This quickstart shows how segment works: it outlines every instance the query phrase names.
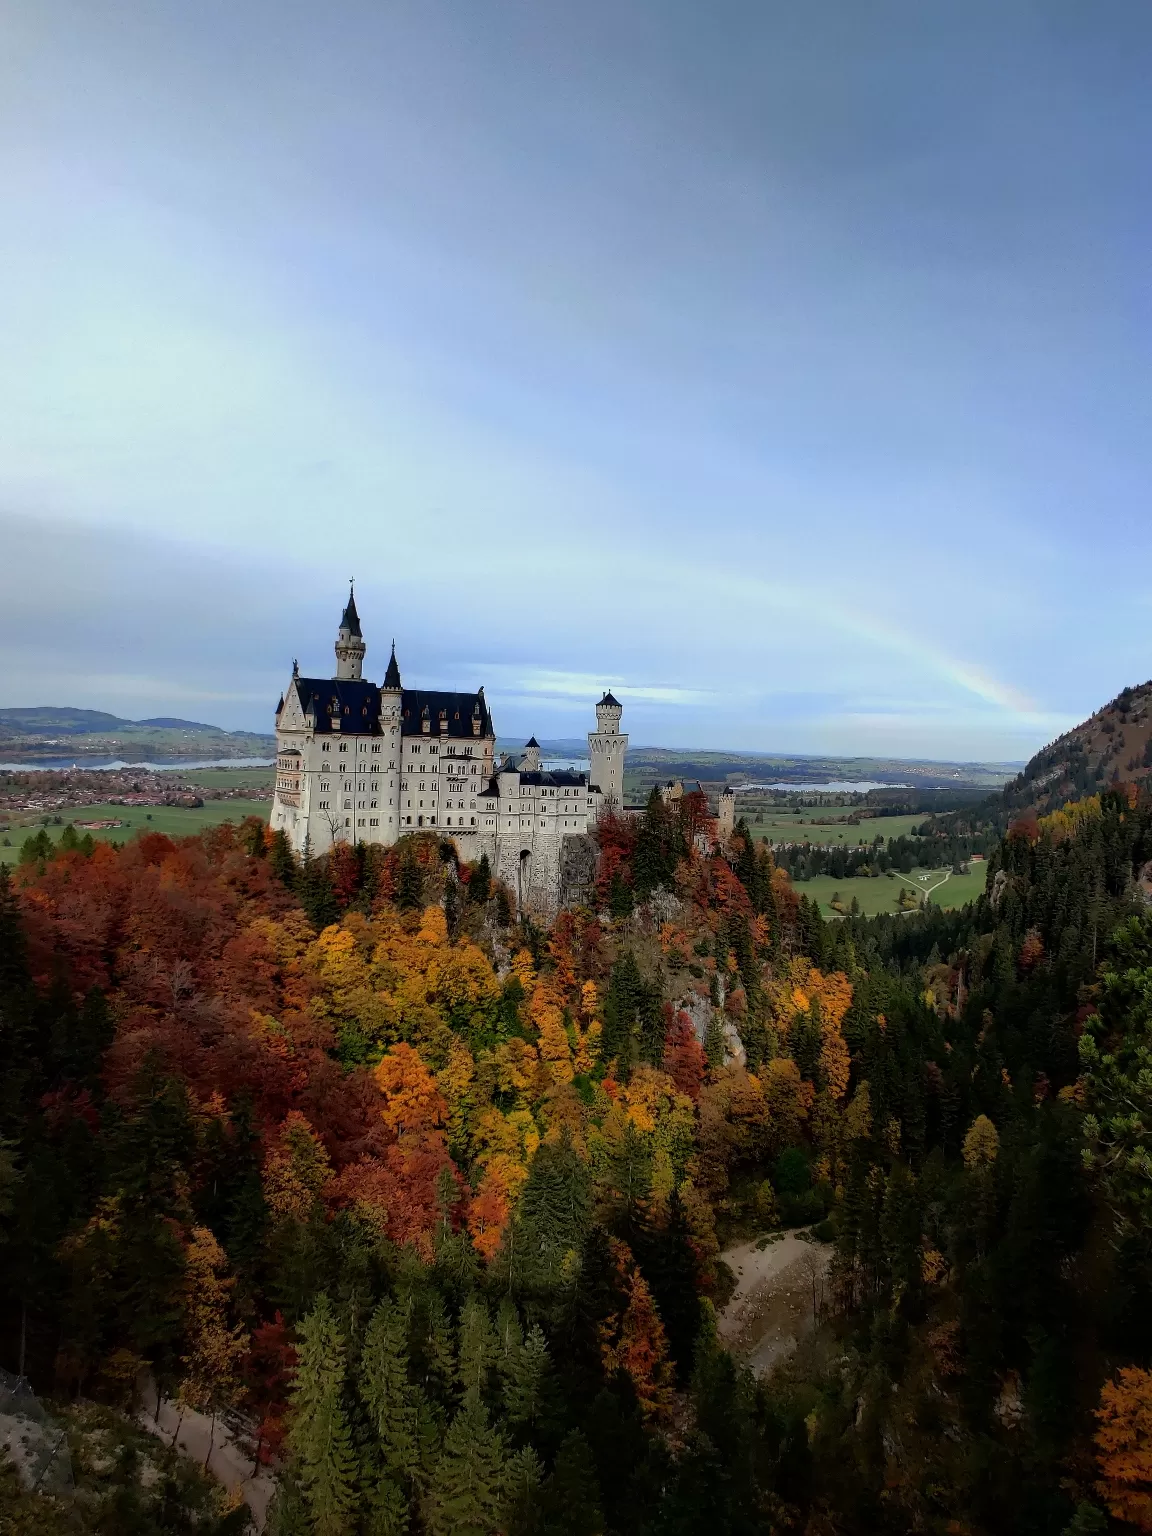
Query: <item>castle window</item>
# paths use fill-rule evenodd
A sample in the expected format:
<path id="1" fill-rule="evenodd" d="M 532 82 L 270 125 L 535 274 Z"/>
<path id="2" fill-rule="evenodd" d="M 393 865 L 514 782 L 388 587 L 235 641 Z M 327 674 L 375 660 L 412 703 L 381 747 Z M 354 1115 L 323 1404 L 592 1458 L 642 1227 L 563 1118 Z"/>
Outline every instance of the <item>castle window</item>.
<path id="1" fill-rule="evenodd" d="M 347 742 L 341 742 L 339 746 L 339 751 L 342 753 L 346 753 L 347 749 Z"/>
<path id="2" fill-rule="evenodd" d="M 379 818 L 370 818 L 370 826 L 379 826 Z"/>
<path id="3" fill-rule="evenodd" d="M 326 800 L 321 800 L 319 803 L 319 807 L 321 810 L 325 810 L 329 808 L 329 802 Z"/>
<path id="4" fill-rule="evenodd" d="M 330 782 L 321 782 L 319 788 L 320 786 L 321 791 L 327 791 L 330 787 Z"/>
<path id="5" fill-rule="evenodd" d="M 362 828 L 365 824 L 365 818 L 358 818 L 357 825 Z"/>
<path id="6" fill-rule="evenodd" d="M 323 742 L 321 748 L 322 752 L 330 752 L 330 742 Z"/>

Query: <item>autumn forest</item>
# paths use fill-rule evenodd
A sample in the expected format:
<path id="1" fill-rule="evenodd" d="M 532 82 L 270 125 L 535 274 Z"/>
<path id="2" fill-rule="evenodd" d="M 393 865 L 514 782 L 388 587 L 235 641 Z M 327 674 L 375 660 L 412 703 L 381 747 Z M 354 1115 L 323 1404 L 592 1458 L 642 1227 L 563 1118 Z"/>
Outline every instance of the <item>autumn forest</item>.
<path id="1" fill-rule="evenodd" d="M 0 1363 L 66 1424 L 84 1403 L 127 1425 L 160 1413 L 200 1415 L 270 1480 L 273 1536 L 693 1536 L 697 1533 L 1069 1533 L 1152 1530 L 1152 918 L 1138 878 L 1152 858 L 1150 793 L 1117 785 L 1043 816 L 1022 810 L 989 856 L 986 894 L 967 908 L 826 921 L 742 826 L 723 844 L 700 793 L 601 825 L 595 908 L 562 912 L 549 927 L 518 918 L 510 893 L 431 833 L 386 848 L 342 847 L 302 865 L 257 819 L 176 842 L 152 833 L 120 846 L 47 842 L 0 883 Z M 251 1511 L 163 1462 L 141 1476 L 139 1450 L 125 1442 L 91 1486 L 66 1498 L 0 1474 L 0 1531 L 243 1532 Z M 779 1366 L 758 1375 L 725 1347 L 718 1323 L 735 1281 L 725 1250 L 786 1228 L 834 1246 L 817 1324 Z"/>

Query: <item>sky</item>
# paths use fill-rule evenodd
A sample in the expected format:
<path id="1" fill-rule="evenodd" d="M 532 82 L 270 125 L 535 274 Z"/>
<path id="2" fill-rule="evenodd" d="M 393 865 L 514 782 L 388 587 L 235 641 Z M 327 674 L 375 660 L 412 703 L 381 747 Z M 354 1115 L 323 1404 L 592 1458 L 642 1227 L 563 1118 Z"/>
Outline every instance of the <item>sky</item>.
<path id="1" fill-rule="evenodd" d="M 65 704 L 266 729 L 292 666 L 326 676 L 349 578 L 354 577 L 372 676 L 381 677 L 393 637 L 407 685 L 486 689 L 500 735 L 576 736 L 605 686 L 621 699 L 634 744 L 1017 761 L 1152 670 L 1152 396 L 1148 249 L 1152 232 L 1152 6 L 1078 1 L 714 0 L 489 0 L 309 0 L 0 0 L 0 705 Z"/>

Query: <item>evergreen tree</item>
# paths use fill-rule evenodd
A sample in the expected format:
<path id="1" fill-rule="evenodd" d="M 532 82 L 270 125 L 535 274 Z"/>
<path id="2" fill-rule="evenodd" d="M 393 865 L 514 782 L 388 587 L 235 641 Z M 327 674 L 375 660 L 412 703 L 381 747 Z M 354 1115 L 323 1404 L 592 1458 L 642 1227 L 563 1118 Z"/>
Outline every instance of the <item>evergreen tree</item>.
<path id="1" fill-rule="evenodd" d="M 311 924 L 319 932 L 340 920 L 340 910 L 335 894 L 327 861 L 323 859 L 307 859 L 300 873 L 297 885 L 300 902 Z"/>
<path id="2" fill-rule="evenodd" d="M 534 1323 L 523 1342 L 510 1350 L 503 1363 L 503 1399 L 506 1415 L 513 1426 L 529 1426 L 535 1423 L 543 1409 L 545 1380 L 550 1364 L 547 1344 L 540 1326 Z"/>
<path id="3" fill-rule="evenodd" d="M 599 1483 L 595 1464 L 587 1440 L 578 1429 L 569 1432 L 560 1446 L 553 1471 L 545 1483 L 540 1499 L 540 1536 L 598 1536 L 603 1529 L 603 1519 L 600 1508 Z"/>
<path id="4" fill-rule="evenodd" d="M 662 1227 L 648 1226 L 631 1246 L 647 1282 L 661 1317 L 680 1384 L 686 1384 L 691 1375 L 701 1320 L 696 1258 L 692 1248 L 683 1205 L 678 1192 L 674 1191 L 669 1201 L 666 1219 Z"/>
<path id="5" fill-rule="evenodd" d="M 542 1144 L 533 1159 L 517 1212 L 509 1226 L 502 1257 L 513 1285 L 543 1292 L 553 1292 L 569 1257 L 578 1251 L 588 1225 L 591 1193 L 588 1167 L 575 1150 L 566 1131 L 559 1142 Z"/>
<path id="6" fill-rule="evenodd" d="M 420 1466 L 427 1452 L 427 1440 L 430 1430 L 430 1414 L 421 1390 L 408 1380 L 407 1321 L 399 1305 L 386 1300 L 377 1307 L 366 1329 L 360 1362 L 359 1390 L 380 1447 L 383 1464 L 389 1477 L 400 1486 L 411 1486 L 418 1478 Z"/>
<path id="7" fill-rule="evenodd" d="M 269 867 L 274 876 L 284 885 L 290 887 L 294 885 L 298 874 L 298 865 L 286 833 L 283 829 L 278 829 L 273 835 L 268 853 Z"/>
<path id="8" fill-rule="evenodd" d="M 488 1307 L 483 1298 L 474 1294 L 465 1302 L 460 1319 L 458 1360 L 458 1375 L 462 1391 L 475 1390 L 483 1398 L 498 1357 L 498 1343 Z"/>
<path id="9" fill-rule="evenodd" d="M 301 1325 L 297 1372 L 292 1391 L 293 1418 L 287 1441 L 296 1459 L 299 1486 L 317 1536 L 342 1536 L 352 1529 L 356 1495 L 357 1462 L 342 1401 L 345 1375 L 345 1342 L 337 1327 L 328 1298 L 323 1293 Z"/>
<path id="10" fill-rule="evenodd" d="M 448 1430 L 430 1482 L 427 1517 L 429 1536 L 493 1536 L 500 1530 L 508 1489 L 509 1466 L 503 1437 L 491 1426 L 478 1392 L 473 1389 L 466 1392 L 463 1404 Z"/>
<path id="11" fill-rule="evenodd" d="M 417 860 L 415 846 L 411 839 L 406 839 L 401 842 L 397 884 L 396 904 L 402 910 L 419 910 L 423 905 L 423 877 Z"/>
<path id="12" fill-rule="evenodd" d="M 483 853 L 472 871 L 468 886 L 468 897 L 471 904 L 479 906 L 485 906 L 491 894 L 492 881 L 490 864 L 487 853 Z"/>
<path id="13" fill-rule="evenodd" d="M 539 1504 L 540 1487 L 543 1480 L 543 1469 L 537 1454 L 532 1446 L 525 1446 L 509 1458 L 507 1471 L 505 1513 L 507 1536 L 538 1536 L 540 1515 Z"/>

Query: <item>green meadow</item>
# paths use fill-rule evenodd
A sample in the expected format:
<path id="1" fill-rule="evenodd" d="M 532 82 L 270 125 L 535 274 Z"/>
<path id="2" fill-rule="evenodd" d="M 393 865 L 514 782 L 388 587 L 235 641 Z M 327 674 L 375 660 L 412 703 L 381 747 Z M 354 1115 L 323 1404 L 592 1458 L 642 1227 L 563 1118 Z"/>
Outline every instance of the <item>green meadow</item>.
<path id="1" fill-rule="evenodd" d="M 977 898 L 984 892 L 987 864 L 978 863 L 971 866 L 968 874 L 954 875 L 947 868 L 930 871 L 917 869 L 909 876 L 858 877 L 839 879 L 827 875 L 794 882 L 796 893 L 818 901 L 825 917 L 837 916 L 831 905 L 832 897 L 838 893 L 845 909 L 857 898 L 862 915 L 869 916 L 900 911 L 899 900 L 902 890 L 910 890 L 945 909 L 960 907 Z"/>
<path id="2" fill-rule="evenodd" d="M 122 826 L 90 832 L 94 839 L 121 842 L 147 831 L 160 832 L 174 838 L 192 835 L 206 828 L 230 821 L 238 823 L 246 817 L 257 816 L 267 820 L 271 807 L 268 801 L 237 799 L 228 801 L 211 801 L 198 808 L 151 806 L 130 807 L 102 804 L 66 808 L 54 814 L 61 817 L 61 825 L 50 824 L 44 829 L 53 840 L 58 840 L 66 825 L 79 821 L 120 820 Z M 43 827 L 43 814 L 0 831 L 0 862 L 14 863 L 18 860 L 21 843 Z M 84 835 L 84 829 L 78 828 L 79 835 Z"/>
<path id="3" fill-rule="evenodd" d="M 179 770 L 179 777 L 183 782 L 203 788 L 228 789 L 246 788 L 257 789 L 270 789 L 274 784 L 275 770 L 272 765 L 261 767 L 215 768 Z"/>
<path id="4" fill-rule="evenodd" d="M 853 846 L 870 844 L 879 836 L 886 841 L 906 835 L 923 824 L 928 813 L 885 817 L 873 817 L 849 823 L 847 809 L 829 808 L 787 808 L 771 807 L 758 812 L 754 808 L 744 805 L 741 797 L 737 797 L 737 816 L 743 818 L 754 839 L 769 840 L 774 843 L 807 841 L 822 845 L 845 844 Z"/>

